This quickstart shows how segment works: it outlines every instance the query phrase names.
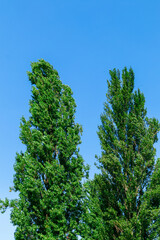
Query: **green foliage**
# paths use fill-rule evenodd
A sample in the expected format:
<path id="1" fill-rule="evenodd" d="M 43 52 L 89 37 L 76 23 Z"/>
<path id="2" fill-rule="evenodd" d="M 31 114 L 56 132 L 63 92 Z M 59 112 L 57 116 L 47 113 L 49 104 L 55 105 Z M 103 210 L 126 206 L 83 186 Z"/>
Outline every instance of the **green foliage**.
<path id="1" fill-rule="evenodd" d="M 104 238 L 106 229 L 105 228 L 104 222 L 103 219 L 103 213 L 99 203 L 99 199 L 100 195 L 99 196 L 99 191 L 97 191 L 96 181 L 94 181 L 88 180 L 88 181 L 84 183 L 83 188 L 84 193 L 83 206 L 82 218 L 80 228 L 80 234 L 82 238 L 80 239 L 85 240 L 98 240 L 96 239 L 103 240 L 108 240 L 108 238 Z"/>
<path id="2" fill-rule="evenodd" d="M 149 226 L 148 229 L 148 230 L 149 239 L 160 239 L 160 159 L 157 159 L 157 161 L 154 168 L 154 172 L 153 172 L 149 186 L 145 194 L 145 206 L 146 214 L 142 215 L 142 219 L 145 225 Z"/>
<path id="3" fill-rule="evenodd" d="M 82 208 L 82 179 L 85 175 L 85 169 L 82 158 L 79 154 L 77 147 L 80 143 L 80 137 L 82 130 L 81 126 L 75 123 L 75 110 L 76 106 L 73 98 L 71 89 L 67 85 L 63 85 L 59 78 L 57 71 L 48 63 L 43 60 L 31 64 L 32 72 L 27 73 L 32 85 L 32 98 L 30 101 L 30 111 L 31 115 L 28 122 L 23 116 L 20 127 L 21 129 L 20 138 L 22 142 L 27 147 L 25 152 L 17 153 L 14 168 L 15 172 L 14 179 L 14 191 L 19 192 L 19 198 L 10 201 L 1 201 L 1 207 L 5 212 L 5 208 L 11 207 L 11 221 L 16 226 L 15 237 L 16 240 L 24 240 L 39 239 L 47 240 L 78 239 L 78 229 Z"/>
<path id="4" fill-rule="evenodd" d="M 100 140 L 102 152 L 101 156 L 98 160 L 98 166 L 102 173 L 97 175 L 93 182 L 95 189 L 89 196 L 91 202 L 94 195 L 97 201 L 95 210 L 89 205 L 90 215 L 94 215 L 94 219 L 100 216 L 104 231 L 100 230 L 103 236 L 99 239 L 119 239 L 123 240 L 130 239 L 158 239 L 160 231 L 159 225 L 160 221 L 160 188 L 159 173 L 160 175 L 159 160 L 155 166 L 155 157 L 156 151 L 153 146 L 157 140 L 157 134 L 160 128 L 159 122 L 155 119 L 150 119 L 146 116 L 147 112 L 145 108 L 145 100 L 144 95 L 139 91 L 134 91 L 134 74 L 132 69 L 123 68 L 121 81 L 120 76 L 120 72 L 115 69 L 110 72 L 111 79 L 108 83 L 107 101 L 104 105 L 104 112 L 101 116 L 101 124 L 99 127 L 98 135 Z M 86 219 L 86 225 L 92 225 Z M 87 231 L 84 239 L 87 239 Z M 100 227 L 97 223 L 97 229 Z"/>
<path id="5" fill-rule="evenodd" d="M 160 129 L 160 123 L 154 118 L 148 118 L 145 106 L 145 97 L 139 90 L 134 92 L 134 74 L 132 69 L 123 68 L 121 80 L 120 72 L 115 69 L 110 72 L 111 79 L 108 83 L 107 101 L 104 105 L 104 112 L 101 116 L 101 124 L 98 131 L 102 152 L 97 164 L 102 174 L 96 174 L 93 180 L 85 182 L 82 189 L 82 179 L 87 176 L 89 170 L 85 166 L 77 148 L 80 143 L 80 136 L 82 132 L 81 126 L 75 123 L 75 112 L 76 106 L 73 98 L 71 89 L 60 81 L 57 71 L 47 62 L 42 60 L 31 64 L 32 70 L 28 75 L 32 85 L 32 98 L 30 102 L 30 117 L 28 121 L 22 116 L 20 138 L 27 150 L 16 155 L 14 182 L 12 190 L 19 193 L 18 199 L 0 201 L 0 208 L 2 213 L 11 207 L 11 221 L 16 227 L 15 240 L 61 240 L 66 239 L 77 240 L 79 235 L 82 240 L 127 240 L 139 240 L 143 239 L 147 240 L 160 239 L 160 159 L 155 161 L 156 151 L 153 144 L 158 140 L 157 135 Z"/>

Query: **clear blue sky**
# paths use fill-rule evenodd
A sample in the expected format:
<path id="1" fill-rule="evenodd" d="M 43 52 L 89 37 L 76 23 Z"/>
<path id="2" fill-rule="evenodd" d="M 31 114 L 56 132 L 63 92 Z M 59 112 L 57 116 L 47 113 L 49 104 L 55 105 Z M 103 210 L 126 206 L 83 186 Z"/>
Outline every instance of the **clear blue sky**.
<path id="1" fill-rule="evenodd" d="M 25 71 L 30 70 L 30 62 L 42 58 L 50 62 L 59 73 L 61 80 L 72 88 L 77 105 L 76 121 L 83 125 L 83 133 L 81 151 L 86 163 L 91 165 L 90 177 L 92 178 L 96 169 L 94 166 L 95 158 L 95 154 L 100 154 L 100 150 L 99 141 L 96 133 L 98 124 L 100 124 L 100 115 L 103 110 L 103 105 L 107 88 L 106 81 L 109 77 L 109 69 L 118 68 L 121 70 L 124 66 L 132 67 L 135 73 L 135 87 L 140 89 L 145 95 L 146 99 L 146 105 L 149 117 L 154 116 L 160 120 L 160 93 L 160 0 L 138 0 L 44 0 L 22 0 L 0 0 L 0 109 L 1 113 L 0 122 L 1 129 L 0 148 L 1 152 L 0 163 L 0 198 L 10 197 L 11 198 L 16 195 L 9 193 L 9 186 L 12 186 L 13 173 L 13 166 L 15 159 L 15 153 L 24 149 L 19 139 L 19 126 L 21 115 L 28 117 L 28 102 L 30 98 L 31 91 L 31 87 Z M 5 214 L 0 216 L 0 239 L 5 240 L 10 240 L 14 239 L 14 229 L 9 219 L 9 211 Z"/>

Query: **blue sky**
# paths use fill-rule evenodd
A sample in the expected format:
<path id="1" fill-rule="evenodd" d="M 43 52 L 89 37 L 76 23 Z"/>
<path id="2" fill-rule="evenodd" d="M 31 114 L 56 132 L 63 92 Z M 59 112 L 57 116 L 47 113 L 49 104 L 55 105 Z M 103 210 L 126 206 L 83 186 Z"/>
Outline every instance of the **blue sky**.
<path id="1" fill-rule="evenodd" d="M 159 109 L 160 99 L 160 15 L 160 1 L 140 0 L 48 0 L 29 0 L 25 1 L 15 0 L 0 0 L 0 105 L 1 115 L 0 122 L 1 130 L 0 147 L 1 151 L 0 166 L 0 198 L 15 197 L 14 193 L 9 193 L 9 186 L 12 186 L 13 173 L 13 166 L 15 159 L 15 153 L 24 149 L 19 139 L 19 129 L 20 119 L 23 115 L 28 118 L 28 104 L 31 93 L 31 87 L 25 71 L 30 70 L 30 62 L 35 61 L 42 58 L 50 62 L 59 73 L 61 80 L 72 88 L 77 106 L 76 121 L 83 125 L 83 132 L 81 148 L 81 153 L 86 163 L 91 165 L 90 177 L 92 178 L 96 169 L 94 165 L 95 159 L 95 154 L 100 155 L 100 147 L 98 138 L 96 133 L 97 127 L 100 123 L 100 115 L 103 110 L 103 105 L 107 89 L 106 80 L 109 79 L 109 70 L 115 68 L 121 69 L 125 66 L 132 67 L 135 73 L 135 88 L 139 88 L 144 94 L 146 98 L 146 106 L 148 110 L 148 116 L 160 119 L 160 113 Z M 14 229 L 9 219 L 9 211 L 3 215 L 0 215 L 0 239 L 6 240 L 10 240 L 14 239 Z M 157 156 L 160 156 L 159 144 L 157 144 Z"/>

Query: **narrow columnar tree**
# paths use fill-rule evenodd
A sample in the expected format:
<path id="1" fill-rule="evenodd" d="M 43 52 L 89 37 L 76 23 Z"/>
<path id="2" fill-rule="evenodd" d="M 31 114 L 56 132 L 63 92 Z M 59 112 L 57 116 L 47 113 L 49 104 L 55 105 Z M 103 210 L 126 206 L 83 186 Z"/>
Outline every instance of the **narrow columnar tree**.
<path id="1" fill-rule="evenodd" d="M 13 191 L 19 192 L 19 198 L 9 201 L 1 201 L 1 208 L 4 210 L 7 206 L 11 208 L 11 221 L 16 226 L 15 237 L 16 240 L 31 240 L 42 239 L 47 240 L 78 239 L 78 226 L 82 208 L 82 186 L 81 181 L 84 176 L 84 169 L 83 160 L 79 153 L 77 146 L 80 144 L 80 137 L 82 130 L 80 125 L 75 123 L 75 110 L 76 106 L 73 98 L 71 89 L 60 81 L 57 71 L 48 63 L 43 60 L 31 64 L 32 71 L 27 73 L 32 85 L 32 98 L 30 101 L 30 117 L 28 121 L 22 116 L 20 138 L 22 142 L 26 147 L 26 152 L 17 153 L 16 160 L 14 167 L 15 172 L 14 179 L 14 184 Z"/>
<path id="2" fill-rule="evenodd" d="M 158 169 L 159 164 L 155 165 L 155 157 L 156 151 L 153 144 L 157 141 L 157 134 L 160 128 L 159 123 L 155 118 L 148 118 L 145 106 L 145 100 L 144 95 L 139 91 L 134 91 L 134 74 L 132 69 L 123 68 L 121 80 L 120 76 L 120 72 L 115 69 L 110 72 L 111 79 L 108 83 L 107 101 L 104 105 L 104 112 L 101 116 L 101 124 L 99 127 L 98 135 L 100 140 L 102 152 L 100 157 L 98 158 L 99 166 L 101 170 L 101 174 L 95 177 L 96 185 L 96 189 L 99 193 L 98 201 L 102 212 L 103 225 L 105 232 L 103 239 L 160 239 L 155 237 L 160 237 L 158 224 L 160 216 L 159 198 L 159 173 Z M 153 202 L 150 200 L 152 195 Z"/>

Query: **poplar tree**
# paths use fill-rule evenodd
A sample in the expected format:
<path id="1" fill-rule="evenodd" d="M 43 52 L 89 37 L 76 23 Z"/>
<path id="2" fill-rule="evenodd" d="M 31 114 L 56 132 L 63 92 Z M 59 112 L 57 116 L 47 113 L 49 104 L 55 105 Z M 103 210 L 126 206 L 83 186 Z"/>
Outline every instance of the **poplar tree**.
<path id="1" fill-rule="evenodd" d="M 108 83 L 107 100 L 104 105 L 104 111 L 101 117 L 101 124 L 99 127 L 98 134 L 100 141 L 102 151 L 101 155 L 98 159 L 98 164 L 101 174 L 95 176 L 94 182 L 95 190 L 91 192 L 90 197 L 92 199 L 94 195 L 98 197 L 97 208 L 90 208 L 90 214 L 98 216 L 97 209 L 100 207 L 102 213 L 101 218 L 102 225 L 105 230 L 102 239 L 119 239 L 123 240 L 130 239 L 160 239 L 160 230 L 159 226 L 160 220 L 160 180 L 159 162 L 155 160 L 156 151 L 153 144 L 158 141 L 157 134 L 160 128 L 159 122 L 154 118 L 148 118 L 145 106 L 145 99 L 143 94 L 140 90 L 134 91 L 134 74 L 132 69 L 124 68 L 122 72 L 122 80 L 119 71 L 115 69 L 110 72 L 111 79 Z"/>
<path id="2" fill-rule="evenodd" d="M 82 185 L 81 181 L 84 176 L 84 163 L 77 147 L 80 143 L 80 137 L 82 130 L 81 126 L 75 122 L 75 113 L 76 105 L 72 95 L 71 89 L 60 81 L 57 71 L 47 62 L 41 60 L 31 64 L 32 71 L 27 73 L 32 86 L 32 98 L 30 101 L 30 114 L 29 121 L 22 117 L 20 128 L 20 138 L 22 142 L 26 147 L 26 152 L 17 153 L 14 168 L 15 172 L 14 179 L 14 185 L 11 189 L 19 194 L 19 199 L 1 201 L 1 208 L 3 212 L 7 207 L 11 207 L 11 221 L 16 226 L 15 237 L 16 240 L 34 240 L 39 239 L 47 240 L 78 239 L 78 227 L 82 209 Z"/>

